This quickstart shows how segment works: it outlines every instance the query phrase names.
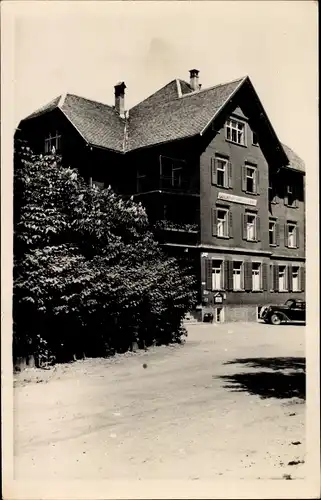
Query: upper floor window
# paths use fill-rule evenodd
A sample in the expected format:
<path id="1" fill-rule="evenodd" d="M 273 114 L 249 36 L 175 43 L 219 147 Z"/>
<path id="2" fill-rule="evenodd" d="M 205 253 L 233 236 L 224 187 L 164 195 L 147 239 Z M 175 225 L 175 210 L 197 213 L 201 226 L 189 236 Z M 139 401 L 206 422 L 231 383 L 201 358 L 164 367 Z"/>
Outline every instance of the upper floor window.
<path id="1" fill-rule="evenodd" d="M 269 245 L 272 246 L 276 246 L 277 244 L 277 222 L 274 220 L 269 219 Z"/>
<path id="2" fill-rule="evenodd" d="M 252 165 L 247 164 L 243 166 L 242 170 L 242 190 L 248 193 L 257 194 L 258 192 L 258 185 L 259 175 L 257 167 L 253 165 Z"/>
<path id="3" fill-rule="evenodd" d="M 185 164 L 185 160 L 176 159 L 164 156 L 160 156 L 160 173 L 162 181 L 162 187 L 164 188 L 169 187 L 173 187 L 177 188 L 182 186 L 182 180 L 183 168 Z"/>
<path id="4" fill-rule="evenodd" d="M 273 203 L 274 204 L 278 203 L 278 200 L 275 185 L 274 187 L 273 183 L 271 179 L 269 179 L 269 183 L 268 192 L 269 203 Z"/>
<path id="5" fill-rule="evenodd" d="M 258 215 L 255 213 L 246 212 L 243 216 L 243 238 L 248 241 L 259 241 L 260 225 L 260 221 Z"/>
<path id="6" fill-rule="evenodd" d="M 228 208 L 220 207 L 216 207 L 218 208 L 213 209 L 213 235 L 219 237 L 224 238 L 229 238 L 232 234 L 232 214 Z"/>
<path id="7" fill-rule="evenodd" d="M 257 134 L 254 132 L 252 132 L 252 144 L 256 146 L 258 146 L 259 145 L 258 140 Z"/>
<path id="8" fill-rule="evenodd" d="M 226 121 L 225 128 L 225 134 L 226 140 L 242 145 L 246 145 L 245 136 L 245 123 L 235 119 L 229 119 Z"/>
<path id="9" fill-rule="evenodd" d="M 285 189 L 286 189 L 284 200 L 285 205 L 295 208 L 298 206 L 298 202 L 296 192 L 295 185 L 293 184 L 288 184 Z"/>
<path id="10" fill-rule="evenodd" d="M 49 132 L 49 136 L 45 138 L 45 140 L 44 149 L 46 154 L 53 154 L 61 150 L 61 135 L 56 131 L 55 135 L 51 135 Z"/>
<path id="11" fill-rule="evenodd" d="M 219 290 L 223 288 L 223 261 L 221 260 L 212 260 L 212 290 Z"/>
<path id="12" fill-rule="evenodd" d="M 219 187 L 228 188 L 232 187 L 232 166 L 228 159 L 220 156 L 215 156 L 217 157 L 211 159 L 212 173 L 211 171 L 212 184 L 219 186 Z"/>
<path id="13" fill-rule="evenodd" d="M 292 223 L 290 222 L 285 225 L 285 243 L 287 247 L 292 248 L 298 248 L 298 228 L 296 223 Z"/>

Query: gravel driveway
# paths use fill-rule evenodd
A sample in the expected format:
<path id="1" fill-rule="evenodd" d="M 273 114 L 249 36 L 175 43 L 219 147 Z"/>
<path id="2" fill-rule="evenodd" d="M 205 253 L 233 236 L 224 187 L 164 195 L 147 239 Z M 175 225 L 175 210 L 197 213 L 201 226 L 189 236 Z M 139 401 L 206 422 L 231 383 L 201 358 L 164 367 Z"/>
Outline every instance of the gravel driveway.
<path id="1" fill-rule="evenodd" d="M 50 371 L 28 370 L 15 376 L 15 475 L 17 479 L 142 479 L 211 480 L 221 477 L 236 479 L 304 478 L 305 440 L 305 373 L 304 344 L 305 328 L 301 326 L 273 326 L 261 324 L 239 324 L 219 325 L 198 324 L 188 326 L 188 337 L 185 345 L 154 348 L 146 352 L 132 353 L 110 359 L 90 359 L 56 367 Z"/>

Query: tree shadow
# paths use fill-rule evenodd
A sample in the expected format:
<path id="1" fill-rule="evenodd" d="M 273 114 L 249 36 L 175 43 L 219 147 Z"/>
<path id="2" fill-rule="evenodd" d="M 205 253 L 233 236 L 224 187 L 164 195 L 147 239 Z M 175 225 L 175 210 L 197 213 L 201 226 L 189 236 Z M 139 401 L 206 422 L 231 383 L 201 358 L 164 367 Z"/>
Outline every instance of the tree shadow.
<path id="1" fill-rule="evenodd" d="M 224 364 L 240 364 L 247 365 L 248 368 L 254 368 L 254 371 L 239 373 L 232 375 L 226 375 L 219 377 L 226 382 L 224 387 L 234 392 L 247 392 L 250 394 L 257 395 L 263 398 L 277 398 L 281 399 L 292 398 L 297 398 L 305 400 L 306 396 L 305 365 L 305 358 L 297 357 L 280 357 L 278 358 L 251 358 L 235 359 Z M 262 371 L 265 369 L 270 371 Z M 259 372 L 257 368 L 261 369 Z"/>

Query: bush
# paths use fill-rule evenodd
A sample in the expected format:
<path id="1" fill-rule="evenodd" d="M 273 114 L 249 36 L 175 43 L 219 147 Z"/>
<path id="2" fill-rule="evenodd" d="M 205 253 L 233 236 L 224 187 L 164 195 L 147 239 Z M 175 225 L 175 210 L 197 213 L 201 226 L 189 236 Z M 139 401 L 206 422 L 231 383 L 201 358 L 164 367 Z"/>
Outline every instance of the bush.
<path id="1" fill-rule="evenodd" d="M 180 270 L 175 259 L 167 257 L 161 250 L 149 229 L 148 218 L 142 206 L 131 199 L 125 200 L 115 194 L 111 188 L 101 190 L 87 186 L 76 170 L 65 167 L 59 157 L 52 155 L 44 157 L 33 155 L 26 146 L 19 144 L 15 151 L 14 192 L 14 272 L 13 309 L 14 331 L 13 344 L 15 357 L 33 354 L 46 360 L 52 359 L 66 361 L 78 356 L 100 356 L 128 350 L 135 340 L 141 345 L 162 344 L 180 340 L 183 334 L 182 319 L 195 300 L 193 278 Z"/>

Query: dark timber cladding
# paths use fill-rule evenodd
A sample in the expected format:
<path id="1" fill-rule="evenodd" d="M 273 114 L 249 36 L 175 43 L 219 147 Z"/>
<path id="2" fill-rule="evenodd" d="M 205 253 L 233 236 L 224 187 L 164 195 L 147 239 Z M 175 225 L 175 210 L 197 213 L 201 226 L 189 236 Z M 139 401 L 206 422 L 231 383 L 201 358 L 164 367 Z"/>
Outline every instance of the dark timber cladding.
<path id="1" fill-rule="evenodd" d="M 117 192 L 125 196 L 133 195 L 144 204 L 157 237 L 168 253 L 191 266 L 197 279 L 199 303 L 196 314 L 201 318 L 205 312 L 212 312 L 216 321 L 257 320 L 257 306 L 269 303 L 284 303 L 289 297 L 305 298 L 305 167 L 303 161 L 277 137 L 249 77 L 203 89 L 199 80 L 199 70 L 192 69 L 189 82 L 179 79 L 173 80 L 128 111 L 126 107 L 126 85 L 122 81 L 115 85 L 115 103 L 111 106 L 70 94 L 59 96 L 20 122 L 16 135 L 28 140 L 35 152 L 47 152 L 53 147 L 92 184 L 100 188 L 109 185 Z"/>

